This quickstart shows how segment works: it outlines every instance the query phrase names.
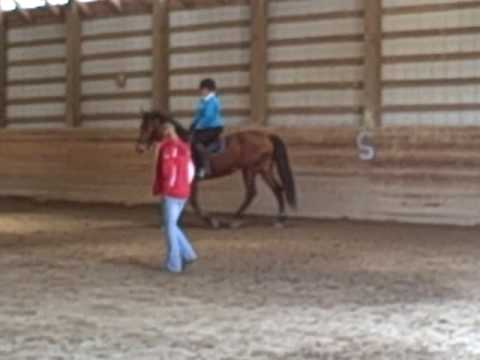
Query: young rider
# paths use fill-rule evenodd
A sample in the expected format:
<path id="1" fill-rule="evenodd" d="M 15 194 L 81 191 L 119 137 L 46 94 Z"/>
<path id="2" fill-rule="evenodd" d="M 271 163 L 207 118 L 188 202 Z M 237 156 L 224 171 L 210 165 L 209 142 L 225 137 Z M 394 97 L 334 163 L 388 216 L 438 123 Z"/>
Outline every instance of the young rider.
<path id="1" fill-rule="evenodd" d="M 195 175 L 199 178 L 203 178 L 211 173 L 208 162 L 208 146 L 216 141 L 219 137 L 223 130 L 224 124 L 224 120 L 221 113 L 222 109 L 221 103 L 216 94 L 216 82 L 212 79 L 208 78 L 201 81 L 199 87 L 201 98 L 198 104 L 190 130 L 192 131 L 192 143 L 194 159 L 197 171 Z"/>

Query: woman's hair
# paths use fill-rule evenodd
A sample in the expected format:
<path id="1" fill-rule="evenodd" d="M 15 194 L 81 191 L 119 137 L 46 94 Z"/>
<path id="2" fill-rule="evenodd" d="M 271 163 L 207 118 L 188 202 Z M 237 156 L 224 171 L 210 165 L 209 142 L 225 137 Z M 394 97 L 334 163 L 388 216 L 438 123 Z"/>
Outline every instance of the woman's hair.
<path id="1" fill-rule="evenodd" d="M 207 89 L 210 91 L 216 91 L 216 81 L 210 78 L 206 78 L 201 81 L 199 87 L 201 89 Z"/>

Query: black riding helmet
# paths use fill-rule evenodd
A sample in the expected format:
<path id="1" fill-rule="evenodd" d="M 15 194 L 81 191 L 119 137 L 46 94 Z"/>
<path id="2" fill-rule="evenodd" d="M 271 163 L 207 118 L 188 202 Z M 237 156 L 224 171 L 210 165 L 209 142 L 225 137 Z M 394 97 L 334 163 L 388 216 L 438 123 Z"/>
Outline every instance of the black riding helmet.
<path id="1" fill-rule="evenodd" d="M 199 85 L 199 89 L 207 89 L 212 92 L 216 91 L 216 83 L 213 79 L 209 78 L 206 78 L 201 81 Z"/>

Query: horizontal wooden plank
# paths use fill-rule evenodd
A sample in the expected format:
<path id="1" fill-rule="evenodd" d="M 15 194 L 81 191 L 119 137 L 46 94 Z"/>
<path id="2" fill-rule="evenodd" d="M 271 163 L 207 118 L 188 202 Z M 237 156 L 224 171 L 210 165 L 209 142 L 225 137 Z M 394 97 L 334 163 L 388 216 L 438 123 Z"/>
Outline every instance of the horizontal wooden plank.
<path id="1" fill-rule="evenodd" d="M 37 104 L 56 103 L 65 102 L 66 99 L 65 96 L 43 96 L 39 97 L 31 97 L 25 98 L 11 99 L 7 100 L 7 105 L 26 105 Z"/>
<path id="2" fill-rule="evenodd" d="M 355 42 L 360 42 L 364 40 L 364 34 L 347 34 L 345 35 L 326 35 L 322 36 L 294 38 L 278 39 L 269 40 L 267 44 L 271 47 L 295 46 L 310 45 L 314 45 L 330 43 Z"/>
<path id="3" fill-rule="evenodd" d="M 33 59 L 13 60 L 8 62 L 7 66 L 35 66 L 40 65 L 65 64 L 66 62 L 66 58 L 64 57 L 44 57 L 46 58 Z"/>
<path id="4" fill-rule="evenodd" d="M 480 111 L 480 103 L 466 103 L 462 104 L 429 104 L 407 105 L 390 105 L 382 107 L 383 112 L 397 113 L 426 112 L 430 112 L 467 111 Z"/>
<path id="5" fill-rule="evenodd" d="M 103 60 L 107 60 L 123 58 L 127 58 L 145 56 L 152 56 L 152 49 L 141 49 L 139 50 L 127 50 L 119 51 L 104 53 L 90 54 L 81 56 L 81 61 L 86 62 L 86 61 Z"/>
<path id="6" fill-rule="evenodd" d="M 60 83 L 65 83 L 66 79 L 65 77 L 49 77 L 47 78 L 30 78 L 24 79 L 8 80 L 7 82 L 7 86 L 12 86 L 33 85 L 43 85 Z"/>
<path id="7" fill-rule="evenodd" d="M 128 91 L 130 92 L 112 93 L 107 94 L 103 93 L 94 94 L 82 95 L 81 100 L 84 101 L 96 101 L 107 100 L 130 99 L 139 99 L 148 98 L 152 96 L 152 91 Z"/>
<path id="8" fill-rule="evenodd" d="M 91 81 L 110 80 L 115 79 L 117 75 L 116 71 L 115 73 L 110 73 L 88 74 L 84 74 L 81 76 L 81 80 L 84 81 Z M 138 78 L 151 77 L 153 72 L 149 71 L 131 71 L 129 72 L 121 72 L 123 73 L 121 74 L 126 76 L 127 80 L 131 78 Z"/>
<path id="9" fill-rule="evenodd" d="M 359 106 L 325 106 L 323 107 L 296 107 L 274 108 L 269 108 L 269 114 L 274 115 L 333 115 L 356 114 L 361 114 L 363 108 Z"/>
<path id="10" fill-rule="evenodd" d="M 8 49 L 19 48 L 32 47 L 39 46 L 54 45 L 58 45 L 65 44 L 66 38 L 62 36 L 62 37 L 51 38 L 47 39 L 30 40 L 20 41 L 12 41 L 7 43 L 7 47 Z"/>
<path id="11" fill-rule="evenodd" d="M 65 117 L 63 116 L 38 116 L 30 115 L 32 116 L 18 117 L 11 117 L 7 118 L 7 124 L 37 124 L 46 123 L 44 124 L 53 123 L 61 123 L 65 121 Z"/>
<path id="12" fill-rule="evenodd" d="M 124 39 L 128 39 L 132 40 L 133 38 L 140 37 L 148 36 L 152 35 L 152 30 L 136 30 L 134 31 L 111 32 L 88 35 L 84 35 L 81 37 L 82 41 L 92 41 L 107 40 Z"/>
<path id="13" fill-rule="evenodd" d="M 125 113 L 113 113 L 91 114 L 82 114 L 81 117 L 82 121 L 94 121 L 115 120 L 121 121 L 124 120 L 129 120 L 138 119 L 140 124 L 141 116 L 140 111 L 137 113 L 133 112 Z"/>
<path id="14" fill-rule="evenodd" d="M 206 52 L 225 50 L 229 50 L 248 49 L 250 46 L 250 41 L 244 42 L 237 42 L 227 43 L 211 44 L 191 46 L 186 46 L 172 47 L 168 50 L 170 54 L 186 54 Z"/>
<path id="15" fill-rule="evenodd" d="M 270 24 L 287 23 L 294 23 L 312 21 L 330 20 L 334 19 L 355 18 L 363 18 L 364 14 L 363 10 L 338 10 L 340 11 L 335 11 L 320 13 L 316 13 L 297 15 L 284 15 L 280 16 L 270 17 L 268 21 Z"/>
<path id="16" fill-rule="evenodd" d="M 171 75 L 206 74 L 220 73 L 227 72 L 244 71 L 248 71 L 250 66 L 249 64 L 240 64 L 238 65 L 215 65 L 205 66 L 189 67 L 173 69 L 170 70 L 169 73 Z"/>
<path id="17" fill-rule="evenodd" d="M 430 87 L 453 86 L 476 85 L 480 85 L 480 77 L 476 78 L 449 78 L 427 79 L 417 79 L 395 80 L 387 80 L 382 82 L 383 88 L 393 88 L 416 87 Z"/>
<path id="18" fill-rule="evenodd" d="M 480 51 L 476 51 L 472 52 L 467 52 L 445 53 L 418 54 L 406 55 L 384 56 L 382 60 L 384 64 L 415 63 L 420 62 L 436 62 L 447 61 L 470 60 L 475 60 L 480 59 Z"/>
<path id="19" fill-rule="evenodd" d="M 459 35 L 480 34 L 480 26 L 472 26 L 468 27 L 446 28 L 419 29 L 417 30 L 408 30 L 398 31 L 384 32 L 382 36 L 385 39 L 391 39 L 414 38 L 425 37 L 448 36 Z"/>
<path id="20" fill-rule="evenodd" d="M 249 116 L 250 114 L 250 110 L 248 109 L 238 109 L 226 108 L 222 110 L 222 114 L 225 116 Z M 184 117 L 192 118 L 194 115 L 194 111 L 190 110 L 175 110 L 171 112 L 173 116 L 179 118 L 186 118 Z"/>
<path id="21" fill-rule="evenodd" d="M 344 66 L 348 66 L 363 65 L 364 59 L 360 57 L 351 57 L 349 58 L 333 58 L 313 60 L 303 60 L 285 61 L 281 61 L 269 62 L 268 67 L 270 69 L 277 69 L 298 68 L 325 67 Z"/>
<path id="22" fill-rule="evenodd" d="M 169 0 L 169 6 L 172 11 L 179 12 L 184 11 L 188 12 L 196 9 L 215 8 L 224 8 L 230 6 L 242 5 L 246 5 L 252 0 L 203 0 L 199 1 L 177 0 Z"/>
<path id="23" fill-rule="evenodd" d="M 249 92 L 249 87 L 247 86 L 230 86 L 232 87 L 227 86 L 223 87 L 222 85 L 222 87 L 218 92 L 219 95 L 234 95 L 245 94 Z M 192 89 L 184 89 L 170 90 L 169 93 L 171 97 L 184 96 L 198 96 L 200 91 L 196 88 Z"/>
<path id="24" fill-rule="evenodd" d="M 230 31 L 236 29 L 248 27 L 250 26 L 250 20 L 230 20 L 228 21 L 214 21 L 203 24 L 190 25 L 174 26 L 170 26 L 170 34 L 180 33 L 193 32 L 208 30 L 220 30 L 224 29 Z"/>
<path id="25" fill-rule="evenodd" d="M 424 4 L 404 6 L 398 6 L 383 8 L 383 15 L 392 15 L 415 14 L 424 13 L 439 12 L 460 10 L 467 9 L 474 9 L 480 7 L 480 2 L 476 1 L 462 1 L 446 3 L 435 3 L 433 0 L 431 4 Z"/>
<path id="26" fill-rule="evenodd" d="M 354 89 L 360 89 L 364 86 L 362 82 L 335 82 L 314 82 L 304 83 L 282 84 L 272 84 L 268 85 L 268 91 L 273 92 L 291 92 L 295 91 L 316 90 L 331 90 Z"/>

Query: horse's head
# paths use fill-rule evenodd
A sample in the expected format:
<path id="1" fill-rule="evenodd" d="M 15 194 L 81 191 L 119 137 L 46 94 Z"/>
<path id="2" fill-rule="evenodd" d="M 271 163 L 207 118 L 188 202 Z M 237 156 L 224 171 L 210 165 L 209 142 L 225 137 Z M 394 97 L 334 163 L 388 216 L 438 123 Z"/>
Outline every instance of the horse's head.
<path id="1" fill-rule="evenodd" d="M 147 150 L 156 142 L 162 141 L 164 135 L 165 129 L 165 125 L 171 121 L 170 116 L 162 112 L 158 111 L 152 111 L 146 112 L 142 111 L 142 121 L 141 121 L 139 137 L 136 143 L 136 149 L 138 153 L 142 153 Z"/>

